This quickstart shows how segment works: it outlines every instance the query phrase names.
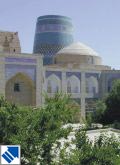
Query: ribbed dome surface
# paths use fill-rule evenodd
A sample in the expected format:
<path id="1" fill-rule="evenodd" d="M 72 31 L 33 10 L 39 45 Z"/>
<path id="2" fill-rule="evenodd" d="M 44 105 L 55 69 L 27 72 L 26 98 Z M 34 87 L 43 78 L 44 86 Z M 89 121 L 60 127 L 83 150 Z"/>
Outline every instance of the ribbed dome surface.
<path id="1" fill-rule="evenodd" d="M 94 56 L 98 56 L 98 53 L 93 50 L 93 49 L 86 45 L 82 43 L 78 42 L 76 43 L 74 43 L 64 48 L 57 53 L 58 54 L 68 54 L 83 55 L 89 55 L 87 56 L 91 55 Z"/>

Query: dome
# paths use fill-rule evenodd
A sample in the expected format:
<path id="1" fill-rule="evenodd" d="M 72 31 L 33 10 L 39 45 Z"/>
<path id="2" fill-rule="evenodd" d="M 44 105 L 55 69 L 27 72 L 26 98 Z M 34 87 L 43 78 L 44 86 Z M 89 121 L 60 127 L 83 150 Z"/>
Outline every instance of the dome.
<path id="1" fill-rule="evenodd" d="M 69 54 L 80 55 L 84 55 L 91 56 L 89 55 L 94 56 L 98 56 L 98 53 L 93 50 L 93 49 L 86 45 L 82 43 L 78 42 L 76 43 L 74 43 L 64 48 L 57 53 L 58 54 L 67 54 L 71 55 Z"/>
<path id="2" fill-rule="evenodd" d="M 75 43 L 74 43 L 66 47 L 65 47 L 59 51 L 56 55 L 54 59 L 54 62 L 57 64 L 67 64 L 74 63 L 82 65 L 84 64 L 85 65 L 100 65 L 102 64 L 102 60 L 100 56 L 91 48 L 88 46 L 86 46 L 86 45 L 79 42 Z"/>

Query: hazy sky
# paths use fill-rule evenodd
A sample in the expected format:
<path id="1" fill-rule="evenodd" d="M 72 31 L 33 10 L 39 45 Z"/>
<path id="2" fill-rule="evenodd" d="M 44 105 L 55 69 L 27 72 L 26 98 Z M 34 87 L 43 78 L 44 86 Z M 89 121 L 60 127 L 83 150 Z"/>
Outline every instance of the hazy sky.
<path id="1" fill-rule="evenodd" d="M 111 66 L 115 68 L 120 69 L 120 0 L 0 0 L 0 30 L 9 31 L 18 31 L 21 43 L 22 52 L 32 53 L 36 21 L 38 16 L 51 14 L 64 15 L 72 18 L 74 26 L 75 41 L 79 41 L 84 43 L 90 46 L 98 52 L 103 59 L 103 63 Z"/>

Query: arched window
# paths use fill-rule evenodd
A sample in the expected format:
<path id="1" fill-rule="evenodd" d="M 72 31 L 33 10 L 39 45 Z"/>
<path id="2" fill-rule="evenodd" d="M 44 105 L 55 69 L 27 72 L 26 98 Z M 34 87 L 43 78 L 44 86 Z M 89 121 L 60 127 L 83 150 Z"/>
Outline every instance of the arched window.
<path id="1" fill-rule="evenodd" d="M 61 89 L 61 84 L 60 79 L 55 75 L 53 74 L 49 76 L 47 80 L 47 92 L 50 93 L 56 93 L 60 91 Z"/>
<path id="2" fill-rule="evenodd" d="M 74 76 L 72 76 L 67 79 L 67 92 L 70 93 L 79 93 L 80 91 L 80 81 L 77 77 L 73 75 Z"/>

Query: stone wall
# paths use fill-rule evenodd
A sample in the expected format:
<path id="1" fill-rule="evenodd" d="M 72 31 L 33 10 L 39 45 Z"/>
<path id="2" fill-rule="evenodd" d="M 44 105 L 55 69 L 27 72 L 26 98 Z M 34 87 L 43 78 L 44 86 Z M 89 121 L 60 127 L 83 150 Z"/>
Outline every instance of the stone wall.
<path id="1" fill-rule="evenodd" d="M 107 70 L 109 71 L 105 70 L 107 71 L 102 71 L 101 75 L 100 76 L 99 84 L 100 92 L 100 97 L 103 97 L 107 95 L 105 94 L 107 94 L 111 91 L 114 80 L 115 80 L 119 79 L 120 81 L 120 70 Z"/>
<path id="2" fill-rule="evenodd" d="M 20 105 L 35 106 L 36 102 L 35 104 L 36 99 L 35 92 L 35 87 L 33 82 L 28 76 L 23 73 L 19 73 L 17 74 L 13 77 L 7 81 L 5 90 L 5 94 L 6 98 L 9 102 L 14 103 Z"/>
<path id="3" fill-rule="evenodd" d="M 5 59 L 2 55 L 2 58 L 0 55 L 0 97 L 1 95 L 5 96 Z"/>
<path id="4" fill-rule="evenodd" d="M 56 64 L 68 64 L 72 63 L 83 64 L 88 64 L 97 65 L 101 65 L 102 63 L 102 61 L 100 57 L 98 56 L 94 56 L 82 55 L 68 54 L 59 54 L 61 55 L 57 55 L 54 60 Z"/>
<path id="5" fill-rule="evenodd" d="M 9 102 L 10 100 L 10 102 L 22 105 L 26 105 L 39 106 L 42 104 L 42 82 L 43 78 L 42 74 L 43 72 L 42 65 L 43 67 L 42 61 L 42 57 L 35 55 L 35 56 L 32 54 L 17 54 L 0 52 L 0 95 L 4 95 Z"/>
<path id="6" fill-rule="evenodd" d="M 49 96 L 53 96 L 55 93 L 56 92 L 60 92 L 62 91 L 64 93 L 70 94 L 72 99 L 77 100 L 80 104 L 80 109 L 82 118 L 85 118 L 86 112 L 86 110 L 89 111 L 87 106 L 87 109 L 86 106 L 86 99 L 90 99 L 93 100 L 98 98 L 99 96 L 99 79 L 101 71 L 80 69 L 75 70 L 77 69 L 60 68 L 56 68 L 48 66 L 49 67 L 45 67 L 45 74 L 43 87 L 44 91 L 48 93 Z M 94 109 L 91 105 L 90 109 Z M 90 83 L 87 83 L 87 79 L 88 81 Z"/>
<path id="7" fill-rule="evenodd" d="M 20 41 L 19 40 L 18 32 L 8 32 L 0 31 L 0 52 L 13 53 L 21 53 Z"/>

